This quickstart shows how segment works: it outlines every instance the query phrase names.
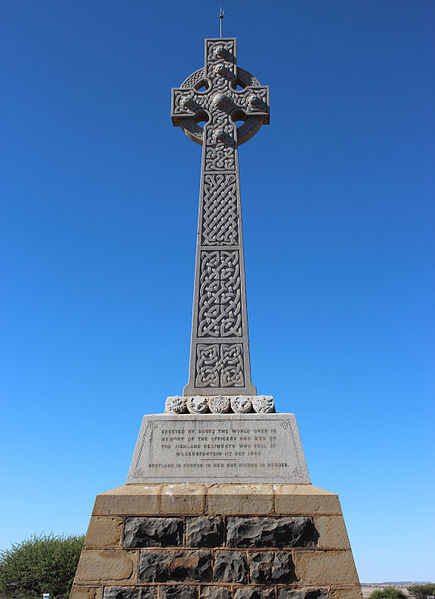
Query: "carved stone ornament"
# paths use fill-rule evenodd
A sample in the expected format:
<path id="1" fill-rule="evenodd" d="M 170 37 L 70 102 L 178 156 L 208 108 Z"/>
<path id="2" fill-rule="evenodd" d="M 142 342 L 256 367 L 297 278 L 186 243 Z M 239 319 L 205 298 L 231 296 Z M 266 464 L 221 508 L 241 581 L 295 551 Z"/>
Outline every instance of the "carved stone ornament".
<path id="1" fill-rule="evenodd" d="M 181 414 L 187 412 L 187 401 L 185 397 L 175 396 L 171 396 L 166 399 L 165 408 L 165 412 Z"/>
<path id="2" fill-rule="evenodd" d="M 252 403 L 250 398 L 246 396 L 236 396 L 231 399 L 231 407 L 233 412 L 238 413 L 247 413 L 252 412 Z"/>
<path id="3" fill-rule="evenodd" d="M 255 412 L 260 413 L 266 413 L 275 412 L 274 401 L 272 396 L 260 395 L 262 396 L 257 396 L 252 398 L 253 405 Z"/>
<path id="4" fill-rule="evenodd" d="M 189 381 L 184 390 L 184 396 L 249 396 L 257 394 L 251 380 L 243 246 L 238 155 L 238 146 L 247 141 L 265 124 L 269 124 L 269 87 L 261 85 L 253 75 L 237 66 L 236 40 L 232 38 L 205 39 L 205 65 L 187 78 L 180 87 L 172 90 L 171 116 L 174 126 L 179 126 L 190 139 L 202 145 L 202 161 L 191 346 Z M 197 410 L 190 404 L 189 411 Z"/>
<path id="5" fill-rule="evenodd" d="M 166 406 L 165 413 L 185 414 L 187 411 L 192 414 L 227 413 L 249 413 L 253 412 L 260 413 L 266 413 L 275 412 L 274 400 L 272 396 L 247 396 L 243 395 L 235 396 L 190 396 L 189 397 L 179 396 L 168 397 L 166 401 Z"/>
<path id="6" fill-rule="evenodd" d="M 187 398 L 187 407 L 190 413 L 205 413 L 209 412 L 208 399 L 203 396 L 196 396 Z"/>
<path id="7" fill-rule="evenodd" d="M 210 411 L 213 413 L 226 413 L 230 411 L 230 398 L 223 396 L 215 396 L 209 398 L 208 402 Z"/>

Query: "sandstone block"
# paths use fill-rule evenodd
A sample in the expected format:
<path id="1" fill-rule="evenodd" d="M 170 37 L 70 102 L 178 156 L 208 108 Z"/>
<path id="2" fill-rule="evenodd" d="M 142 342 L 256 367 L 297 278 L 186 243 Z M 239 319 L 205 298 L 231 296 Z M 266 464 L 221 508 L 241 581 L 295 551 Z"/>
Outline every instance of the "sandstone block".
<path id="1" fill-rule="evenodd" d="M 295 562 L 295 570 L 297 578 L 307 584 L 319 585 L 342 584 L 358 584 L 358 578 L 351 552 L 349 551 L 321 551 L 313 552 L 297 551 L 294 556 Z"/>
<path id="2" fill-rule="evenodd" d="M 186 545 L 194 547 L 221 547 L 224 543 L 224 527 L 222 518 L 218 517 L 199 517 L 195 518 L 188 518 L 186 521 Z"/>
<path id="3" fill-rule="evenodd" d="M 270 484 L 218 484 L 209 488 L 206 496 L 207 506 L 207 512 L 211 514 L 265 514 L 272 513 L 273 507 L 273 486 Z"/>
<path id="4" fill-rule="evenodd" d="M 146 547 L 161 547 L 182 545 L 183 539 L 183 520 L 179 518 L 157 518 L 153 517 L 147 518 L 140 518 L 135 517 L 131 518 L 127 518 L 125 522 L 124 539 L 123 544 L 125 548 Z"/>
<path id="5" fill-rule="evenodd" d="M 274 588 L 263 588 L 247 587 L 242 588 L 238 588 L 234 593 L 234 599 L 274 599 L 275 595 Z"/>
<path id="6" fill-rule="evenodd" d="M 254 552 L 250 553 L 249 566 L 250 578 L 253 583 L 292 583 L 295 579 L 295 570 L 291 554 L 288 552 L 280 552 L 264 551 L 262 552 Z"/>
<path id="7" fill-rule="evenodd" d="M 78 586 L 74 584 L 72 587 L 69 597 L 69 599 L 101 599 L 101 587 L 96 587 Z"/>
<path id="8" fill-rule="evenodd" d="M 94 507 L 93 515 L 142 515 L 149 514 L 151 515 L 159 513 L 159 503 L 160 485 L 131 484 L 122 486 L 97 496 Z"/>
<path id="9" fill-rule="evenodd" d="M 362 599 L 363 595 L 360 586 L 352 588 L 340 589 L 333 589 L 330 594 L 331 599 Z"/>
<path id="10" fill-rule="evenodd" d="M 123 586 L 125 587 L 117 586 L 109 586 L 104 588 L 104 592 L 103 599 L 157 599 L 157 588 L 155 587 Z"/>
<path id="11" fill-rule="evenodd" d="M 213 578 L 215 581 L 234 582 L 243 583 L 247 582 L 247 563 L 245 554 L 239 551 L 232 551 L 218 550 L 215 554 L 215 560 Z"/>
<path id="12" fill-rule="evenodd" d="M 336 516 L 331 515 L 327 516 L 315 516 L 315 525 L 319 534 L 318 547 L 323 548 L 350 549 L 350 546 L 344 520 L 342 516 Z"/>
<path id="13" fill-rule="evenodd" d="M 118 547 L 120 544 L 122 529 L 122 519 L 118 517 L 112 517 L 92 516 L 89 525 L 86 535 L 84 545 L 85 548 L 101 548 Z"/>
<path id="14" fill-rule="evenodd" d="M 275 487 L 275 512 L 278 514 L 301 515 L 310 514 L 341 514 L 341 508 L 337 495 L 311 485 L 291 484 L 277 484 Z"/>
<path id="15" fill-rule="evenodd" d="M 161 484 L 160 513 L 165 514 L 204 514 L 204 496 L 205 486 L 197 484 L 177 483 L 172 484 Z"/>
<path id="16" fill-rule="evenodd" d="M 147 582 L 171 582 L 198 581 L 205 582 L 211 579 L 212 570 L 211 563 L 211 552 L 203 550 L 187 550 L 163 551 L 141 550 L 139 566 L 139 580 Z"/>
<path id="17" fill-rule="evenodd" d="M 202 586 L 200 590 L 200 599 L 231 599 L 231 592 L 229 587 L 209 586 Z"/>
<path id="18" fill-rule="evenodd" d="M 256 517 L 251 518 L 237 517 L 228 517 L 227 522 L 227 545 L 234 547 L 291 547 L 313 545 L 317 542 L 318 534 L 311 519 L 306 517 L 284 518 Z"/>
<path id="19" fill-rule="evenodd" d="M 176 586 L 164 586 L 160 587 L 160 599 L 198 599 L 198 588 L 195 586 L 185 586 L 180 584 Z"/>
<path id="20" fill-rule="evenodd" d="M 78 565 L 75 578 L 75 582 L 92 582 L 128 580 L 132 578 L 137 560 L 137 552 L 116 551 L 104 550 L 106 551 L 87 550 L 83 550 Z"/>

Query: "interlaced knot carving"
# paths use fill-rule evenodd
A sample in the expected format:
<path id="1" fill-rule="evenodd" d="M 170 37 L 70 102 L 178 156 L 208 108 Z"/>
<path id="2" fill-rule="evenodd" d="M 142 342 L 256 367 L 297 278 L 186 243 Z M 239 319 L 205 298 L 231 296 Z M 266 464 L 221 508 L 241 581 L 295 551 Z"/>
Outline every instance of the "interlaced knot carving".
<path id="1" fill-rule="evenodd" d="M 205 66 L 188 77 L 180 87 L 172 90 L 172 120 L 174 125 L 180 126 L 191 139 L 203 145 L 203 154 L 201 178 L 200 215 L 198 233 L 190 373 L 189 382 L 184 391 L 186 395 L 204 395 L 222 392 L 256 394 L 256 389 L 251 383 L 241 218 L 240 191 L 238 168 L 238 146 L 252 137 L 262 125 L 269 123 L 269 88 L 261 85 L 250 73 L 237 67 L 235 38 L 205 39 Z M 237 127 L 239 120 L 244 124 Z"/>

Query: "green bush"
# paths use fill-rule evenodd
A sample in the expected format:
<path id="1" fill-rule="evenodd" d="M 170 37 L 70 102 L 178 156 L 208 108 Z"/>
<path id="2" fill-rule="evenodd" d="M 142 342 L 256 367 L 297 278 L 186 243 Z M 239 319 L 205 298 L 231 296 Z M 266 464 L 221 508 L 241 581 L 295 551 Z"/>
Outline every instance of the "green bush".
<path id="1" fill-rule="evenodd" d="M 406 599 L 406 595 L 400 590 L 393 587 L 387 587 L 374 591 L 369 597 L 369 599 Z"/>
<path id="2" fill-rule="evenodd" d="M 412 596 L 416 599 L 426 599 L 426 597 L 431 595 L 435 595 L 435 586 L 434 582 L 429 584 L 413 585 L 408 587 L 407 589 L 411 596 Z"/>
<path id="3" fill-rule="evenodd" d="M 50 599 L 62 599 L 68 596 L 73 580 L 83 544 L 84 536 L 74 536 L 62 537 L 50 535 L 33 536 L 29 539 L 17 544 L 13 544 L 11 549 L 0 552 L 0 596 L 19 599 L 26 599 L 41 598 L 43 593 L 50 593 Z"/>

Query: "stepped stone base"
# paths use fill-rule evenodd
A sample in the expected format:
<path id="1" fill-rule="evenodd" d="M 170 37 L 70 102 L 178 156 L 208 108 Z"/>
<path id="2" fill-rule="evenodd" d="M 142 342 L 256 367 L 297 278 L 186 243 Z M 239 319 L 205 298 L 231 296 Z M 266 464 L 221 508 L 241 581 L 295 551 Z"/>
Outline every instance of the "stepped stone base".
<path id="1" fill-rule="evenodd" d="M 307 484 L 185 484 L 128 484 L 97 496 L 71 593 L 70 599 L 362 599 L 361 591 L 337 495 Z"/>

